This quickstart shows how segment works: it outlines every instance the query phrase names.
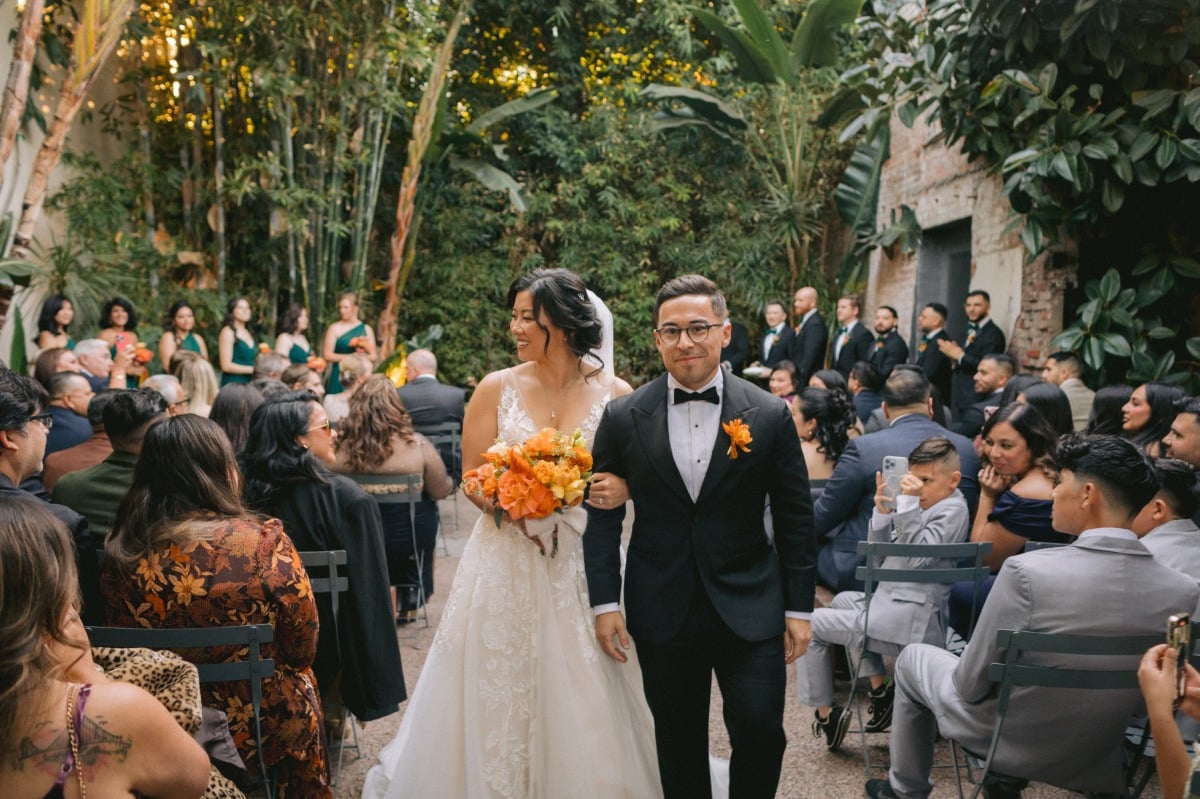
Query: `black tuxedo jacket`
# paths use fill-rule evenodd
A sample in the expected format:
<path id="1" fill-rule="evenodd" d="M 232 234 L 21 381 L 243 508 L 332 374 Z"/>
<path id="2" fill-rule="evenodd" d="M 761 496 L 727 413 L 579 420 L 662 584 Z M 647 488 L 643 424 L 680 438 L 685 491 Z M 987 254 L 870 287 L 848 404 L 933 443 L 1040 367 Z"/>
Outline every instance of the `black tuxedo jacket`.
<path id="1" fill-rule="evenodd" d="M 731 337 L 729 345 L 722 349 L 721 360 L 729 363 L 731 369 L 735 375 L 741 376 L 749 350 L 749 338 L 745 326 L 737 322 L 731 322 Z"/>
<path id="2" fill-rule="evenodd" d="M 730 436 L 720 430 L 698 499 L 693 502 L 675 464 L 668 435 L 666 375 L 607 405 L 597 432 L 594 447 L 594 470 L 616 473 L 627 481 L 636 512 L 626 560 L 624 595 L 628 629 L 635 639 L 658 645 L 669 641 L 682 629 L 695 591 L 705 591 L 719 616 L 742 640 L 761 641 L 783 633 L 785 611 L 810 612 L 814 602 L 816 553 L 811 498 L 806 470 L 794 422 L 785 403 L 739 378 L 725 374 L 721 412 L 722 423 L 737 419 L 748 425 L 753 440 L 735 460 L 729 457 Z M 588 507 L 589 521 L 582 543 L 591 605 L 617 603 L 623 595 L 619 546 L 625 509 L 600 510 Z M 764 501 L 771 499 L 773 534 L 764 528 Z"/>
<path id="3" fill-rule="evenodd" d="M 952 407 L 957 415 L 979 399 L 975 393 L 973 385 L 973 378 L 980 361 L 987 355 L 1005 352 L 1006 338 L 998 326 L 989 319 L 979 331 L 969 346 L 966 342 L 966 335 L 960 343 L 964 350 L 964 355 L 958 364 L 953 366 L 952 395 Z"/>
<path id="4" fill-rule="evenodd" d="M 795 332 L 784 322 L 776 341 L 772 344 L 767 358 L 762 364 L 773 369 L 779 362 L 788 358 L 793 338 Z M 762 353 L 763 337 L 757 339 L 756 355 Z"/>
<path id="5" fill-rule="evenodd" d="M 941 330 L 927 342 L 924 352 L 920 352 L 920 341 L 917 348 L 914 361 L 929 380 L 939 390 L 942 400 L 946 401 L 950 398 L 952 369 L 952 362 L 942 354 L 936 342 L 942 340 L 951 341 L 945 330 Z"/>
<path id="6" fill-rule="evenodd" d="M 998 390 L 976 402 L 963 408 L 956 420 L 951 426 L 954 431 L 969 438 L 973 438 L 979 434 L 985 422 L 985 409 L 990 406 L 994 407 L 999 405 L 1002 392 Z"/>
<path id="7" fill-rule="evenodd" d="M 847 378 L 854 364 L 859 361 L 869 361 L 874 348 L 875 336 L 859 321 L 850 332 L 850 340 L 843 346 L 835 361 L 834 356 L 837 335 L 836 330 L 830 340 L 830 346 L 829 350 L 831 366 Z"/>
<path id="8" fill-rule="evenodd" d="M 827 325 L 819 313 L 816 313 L 800 326 L 793 337 L 789 355 L 790 359 L 794 362 L 798 372 L 801 385 L 807 385 L 808 380 L 813 373 L 823 368 L 825 355 L 828 347 L 829 333 Z"/>
<path id="9" fill-rule="evenodd" d="M 907 362 L 908 356 L 908 346 L 896 331 L 892 329 L 881 343 L 877 336 L 871 353 L 870 362 L 879 372 L 885 381 L 896 365 Z"/>

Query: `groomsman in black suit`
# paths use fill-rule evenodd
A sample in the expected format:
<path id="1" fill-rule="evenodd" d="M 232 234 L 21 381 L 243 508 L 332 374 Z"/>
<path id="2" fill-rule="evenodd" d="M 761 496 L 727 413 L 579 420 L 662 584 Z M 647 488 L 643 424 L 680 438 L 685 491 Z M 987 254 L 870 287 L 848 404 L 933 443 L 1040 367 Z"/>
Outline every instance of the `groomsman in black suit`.
<path id="1" fill-rule="evenodd" d="M 839 327 L 835 333 L 830 351 L 830 366 L 847 378 L 855 363 L 859 361 L 869 361 L 874 347 L 875 339 L 870 330 L 860 322 L 861 298 L 856 294 L 847 294 L 838 299 L 836 314 Z"/>
<path id="2" fill-rule="evenodd" d="M 953 343 L 945 329 L 948 311 L 945 305 L 937 302 L 930 302 L 922 309 L 917 321 L 918 327 L 922 334 L 915 352 L 914 362 L 938 391 L 943 401 L 949 401 L 950 397 L 952 372 L 952 363 L 942 352 L 938 343 L 942 341 Z"/>
<path id="3" fill-rule="evenodd" d="M 654 718 L 658 758 L 665 799 L 707 799 L 711 796 L 708 748 L 709 707 L 714 672 L 723 697 L 724 718 L 733 746 L 730 767 L 730 797 L 768 799 L 775 796 L 786 742 L 783 720 L 788 665 L 808 648 L 815 582 L 815 549 L 811 497 L 803 455 L 792 416 L 785 402 L 720 368 L 719 354 L 730 333 L 724 296 L 712 281 L 695 274 L 669 280 L 656 296 L 656 344 L 668 373 L 607 404 L 594 441 L 594 467 L 625 478 L 635 513 L 623 578 L 620 547 L 625 507 L 607 508 L 589 500 L 589 519 L 583 542 L 586 574 L 598 642 L 608 656 L 624 664 L 630 636 L 636 644 L 646 698 Z M 765 530 L 763 506 L 769 496 L 773 528 Z"/>
<path id="4" fill-rule="evenodd" d="M 741 376 L 749 350 L 749 338 L 745 326 L 738 322 L 731 320 L 731 336 L 729 344 L 722 348 L 721 355 L 722 364 L 728 367 L 734 375 Z"/>
<path id="5" fill-rule="evenodd" d="M 875 315 L 875 343 L 869 362 L 877 369 L 881 381 L 886 381 L 896 365 L 907 362 L 908 356 L 908 347 L 897 331 L 898 314 L 894 307 L 884 305 L 877 309 Z"/>
<path id="6" fill-rule="evenodd" d="M 976 403 L 978 398 L 974 388 L 974 376 L 981 360 L 987 355 L 1004 352 L 1006 347 L 1006 336 L 989 317 L 990 309 L 990 295 L 984 290 L 973 290 L 966 297 L 965 308 L 968 324 L 964 342 L 938 341 L 939 350 L 953 363 L 951 406 L 956 420 L 967 407 Z"/>
<path id="7" fill-rule="evenodd" d="M 819 297 L 815 287 L 803 287 L 797 291 L 794 297 L 793 308 L 797 326 L 793 337 L 789 356 L 795 365 L 801 385 L 806 385 L 810 376 L 823 367 L 828 344 L 829 332 L 826 323 L 817 309 Z"/>
<path id="8" fill-rule="evenodd" d="M 772 299 L 767 302 L 764 311 L 764 316 L 767 326 L 760 348 L 761 364 L 769 368 L 773 368 L 781 361 L 788 357 L 794 333 L 787 323 L 787 312 L 783 301 L 778 299 Z"/>

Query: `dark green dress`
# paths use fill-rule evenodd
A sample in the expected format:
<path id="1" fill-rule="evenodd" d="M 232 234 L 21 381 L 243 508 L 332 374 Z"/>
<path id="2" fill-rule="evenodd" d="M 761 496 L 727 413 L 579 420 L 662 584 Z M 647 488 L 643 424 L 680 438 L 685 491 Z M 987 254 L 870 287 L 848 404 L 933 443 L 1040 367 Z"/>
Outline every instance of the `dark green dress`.
<path id="1" fill-rule="evenodd" d="M 311 354 L 311 350 L 303 348 L 299 344 L 293 343 L 288 353 L 289 361 L 293 364 L 306 364 Z"/>
<path id="2" fill-rule="evenodd" d="M 334 349 L 334 354 L 349 354 L 355 352 L 354 348 L 350 346 L 350 341 L 357 337 L 366 335 L 366 325 L 361 322 L 336 339 Z M 340 381 L 340 364 L 334 362 L 331 369 L 330 376 L 327 386 L 327 393 L 331 394 L 340 393 L 344 390 Z"/>
<path id="3" fill-rule="evenodd" d="M 247 344 L 235 334 L 235 341 L 232 356 L 233 363 L 246 366 L 253 367 L 257 353 L 257 349 Z M 230 374 L 222 373 L 221 386 L 233 383 L 249 384 L 251 380 L 251 374 Z"/>
<path id="4" fill-rule="evenodd" d="M 194 352 L 203 355 L 203 353 L 198 339 L 191 331 L 182 339 L 177 339 L 177 348 Z"/>

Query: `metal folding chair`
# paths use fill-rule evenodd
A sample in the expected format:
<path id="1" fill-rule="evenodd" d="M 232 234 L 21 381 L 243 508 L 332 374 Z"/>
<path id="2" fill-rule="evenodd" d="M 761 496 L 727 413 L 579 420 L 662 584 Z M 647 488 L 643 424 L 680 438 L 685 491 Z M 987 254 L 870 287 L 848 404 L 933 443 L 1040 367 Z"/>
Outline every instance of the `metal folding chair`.
<path id="1" fill-rule="evenodd" d="M 869 642 L 867 636 L 871 599 L 879 583 L 938 584 L 943 585 L 969 581 L 973 583 L 971 621 L 973 625 L 982 584 L 991 573 L 984 560 L 990 553 L 993 545 L 989 542 L 973 542 L 949 544 L 919 544 L 863 541 L 858 544 L 858 554 L 865 557 L 865 565 L 856 568 L 856 578 L 864 583 L 864 609 L 862 619 L 862 635 L 857 665 L 850 657 L 850 647 L 846 651 L 852 675 L 851 693 L 846 706 L 854 708 L 858 722 L 866 773 L 869 779 L 871 767 L 862 704 L 857 699 L 863 653 L 868 652 Z M 879 565 L 888 557 L 922 558 L 957 561 L 964 566 L 936 568 L 883 568 Z"/>
<path id="2" fill-rule="evenodd" d="M 461 423 L 452 421 L 435 425 L 427 425 L 413 428 L 425 437 L 435 446 L 445 463 L 448 452 L 451 461 L 445 464 L 452 478 L 460 478 L 462 462 L 461 431 Z M 443 554 L 448 555 L 448 548 L 440 519 L 439 510 L 439 534 Z M 458 530 L 457 502 L 453 502 L 452 507 L 455 528 Z M 453 499 L 458 489 L 457 482 L 449 497 Z"/>
<path id="3" fill-rule="evenodd" d="M 1070 545 L 1066 542 L 1032 541 L 1027 541 L 1024 545 L 1022 551 L 1025 553 L 1042 550 L 1059 548 Z"/>
<path id="4" fill-rule="evenodd" d="M 278 787 L 263 758 L 261 721 L 262 681 L 274 675 L 275 665 L 274 660 L 260 657 L 260 645 L 273 641 L 273 627 L 269 624 L 238 626 L 158 629 L 107 627 L 88 627 L 89 640 L 94 647 L 136 647 L 159 650 L 183 650 L 230 646 L 246 647 L 246 656 L 243 660 L 215 663 L 193 663 L 197 670 L 200 683 L 248 681 L 250 685 L 254 724 L 254 734 L 263 784 L 268 797 L 274 797 Z"/>
<path id="5" fill-rule="evenodd" d="M 423 573 L 424 559 L 419 548 L 416 526 L 416 508 L 422 497 L 420 489 L 424 479 L 423 474 L 410 473 L 383 475 L 355 474 L 352 478 L 361 485 L 405 486 L 406 490 L 386 493 L 371 493 L 372 497 L 381 505 L 388 504 L 406 504 L 408 508 L 413 555 L 417 570 L 418 578 L 415 584 L 396 584 L 397 588 L 410 588 L 416 591 L 419 608 L 418 614 L 426 629 L 429 625 L 427 606 L 422 577 Z M 417 636 L 415 631 L 410 635 L 400 637 L 415 641 Z"/>
<path id="6" fill-rule="evenodd" d="M 971 799 L 977 799 L 991 770 L 1011 702 L 1013 688 L 1020 686 L 1085 690 L 1137 690 L 1137 665 L 1146 650 L 1163 640 L 1161 636 L 1138 635 L 1126 636 L 1097 636 L 1006 630 L 998 630 L 997 645 L 1004 649 L 1003 661 L 991 663 L 988 677 L 999 685 L 997 695 L 997 714 L 987 751 L 978 767 L 979 780 L 974 779 L 968 753 L 963 759 L 968 779 L 975 784 Z M 1122 656 L 1129 658 L 1127 665 L 1117 668 L 1085 668 L 1065 667 L 1061 664 L 1041 665 L 1021 662 L 1021 654 L 1030 652 L 1071 656 L 1071 664 L 1086 663 L 1086 658 Z M 958 743 L 952 740 L 951 744 L 960 798 L 963 792 Z"/>

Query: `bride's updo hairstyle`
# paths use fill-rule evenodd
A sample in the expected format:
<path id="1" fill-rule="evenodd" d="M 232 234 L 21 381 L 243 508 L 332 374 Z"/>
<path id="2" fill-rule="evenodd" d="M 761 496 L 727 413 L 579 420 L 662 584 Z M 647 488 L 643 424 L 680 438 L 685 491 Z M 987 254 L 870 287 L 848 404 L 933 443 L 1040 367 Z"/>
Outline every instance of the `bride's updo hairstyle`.
<path id="1" fill-rule="evenodd" d="M 565 268 L 536 269 L 516 279 L 510 287 L 507 299 L 510 308 L 514 305 L 517 294 L 528 290 L 532 297 L 535 324 L 545 332 L 545 328 L 537 318 L 543 310 L 552 323 L 564 332 L 567 345 L 575 355 L 599 365 L 587 376 L 591 377 L 603 369 L 604 364 L 593 351 L 600 348 L 603 327 L 588 296 L 586 286 L 579 276 Z"/>

